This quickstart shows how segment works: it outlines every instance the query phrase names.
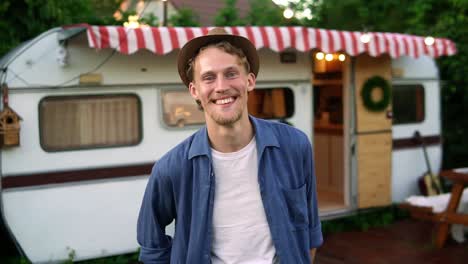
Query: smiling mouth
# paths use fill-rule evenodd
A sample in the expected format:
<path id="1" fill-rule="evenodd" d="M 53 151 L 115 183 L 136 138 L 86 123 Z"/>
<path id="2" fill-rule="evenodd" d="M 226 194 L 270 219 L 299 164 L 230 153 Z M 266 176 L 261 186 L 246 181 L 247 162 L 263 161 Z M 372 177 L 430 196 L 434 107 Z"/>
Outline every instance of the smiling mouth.
<path id="1" fill-rule="evenodd" d="M 235 98 L 233 97 L 227 97 L 229 98 L 219 99 L 214 101 L 215 104 L 218 105 L 223 105 L 228 104 L 232 102 L 234 102 Z"/>

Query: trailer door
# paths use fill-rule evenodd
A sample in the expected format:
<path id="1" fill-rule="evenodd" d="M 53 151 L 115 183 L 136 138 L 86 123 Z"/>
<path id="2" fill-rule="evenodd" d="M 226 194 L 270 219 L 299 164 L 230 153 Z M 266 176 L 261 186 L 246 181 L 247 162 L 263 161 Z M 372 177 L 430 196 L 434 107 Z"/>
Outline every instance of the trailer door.
<path id="1" fill-rule="evenodd" d="M 390 84 L 391 78 L 391 60 L 389 56 L 371 57 L 365 53 L 356 57 L 354 70 L 356 118 L 356 136 L 357 148 L 356 152 L 357 170 L 357 207 L 362 208 L 387 205 L 391 203 L 391 175 L 392 127 L 391 112 L 391 103 L 385 111 L 373 112 L 368 110 L 364 105 L 361 95 L 361 91 L 364 83 L 371 77 L 376 75 L 385 78 Z M 377 99 L 383 94 L 373 94 L 373 98 Z M 381 89 L 374 89 L 376 93 Z"/>

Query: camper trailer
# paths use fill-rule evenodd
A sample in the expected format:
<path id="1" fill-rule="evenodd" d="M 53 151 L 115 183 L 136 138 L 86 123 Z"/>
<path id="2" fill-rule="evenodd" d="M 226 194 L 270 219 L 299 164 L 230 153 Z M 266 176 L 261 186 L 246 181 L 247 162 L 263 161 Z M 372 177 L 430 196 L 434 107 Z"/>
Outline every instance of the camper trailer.
<path id="1" fill-rule="evenodd" d="M 10 109 L 13 116 L 6 119 L 12 130 L 0 126 L 2 140 L 17 135 L 18 144 L 2 144 L 0 150 L 1 194 L 1 213 L 3 225 L 24 255 L 34 263 L 65 260 L 72 251 L 77 260 L 134 252 L 139 248 L 136 239 L 136 222 L 143 194 L 152 166 L 162 155 L 202 126 L 204 117 L 180 80 L 176 70 L 176 60 L 179 49 L 191 38 L 205 34 L 209 28 L 166 28 L 77 25 L 52 29 L 13 50 L 0 60 L 3 110 Z M 320 215 L 324 219 L 343 216 L 364 208 L 385 206 L 417 193 L 417 178 L 427 170 L 420 144 L 413 139 L 414 131 L 419 131 L 428 146 L 429 158 L 433 171 L 441 167 L 441 146 L 440 85 L 434 57 L 456 54 L 455 45 L 448 39 L 432 39 L 432 43 L 422 37 L 393 33 L 353 32 L 297 27 L 225 27 L 228 32 L 249 38 L 258 49 L 261 63 L 256 89 L 249 94 L 248 109 L 253 116 L 286 122 L 307 134 L 313 144 Z M 166 232 L 174 232 L 171 225 Z"/>

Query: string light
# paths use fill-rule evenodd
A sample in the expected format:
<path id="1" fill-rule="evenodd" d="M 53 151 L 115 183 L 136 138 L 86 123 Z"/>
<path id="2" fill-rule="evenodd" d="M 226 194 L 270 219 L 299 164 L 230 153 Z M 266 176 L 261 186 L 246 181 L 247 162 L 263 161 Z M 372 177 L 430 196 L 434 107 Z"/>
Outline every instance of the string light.
<path id="1" fill-rule="evenodd" d="M 426 45 L 431 46 L 435 43 L 435 39 L 431 36 L 427 36 L 424 40 L 424 41 Z"/>
<path id="2" fill-rule="evenodd" d="M 286 8 L 283 13 L 283 16 L 287 19 L 291 19 L 294 15 L 294 11 L 292 9 L 288 8 Z"/>
<path id="3" fill-rule="evenodd" d="M 360 41 L 363 43 L 369 43 L 371 40 L 371 35 L 368 33 L 366 32 L 360 36 Z"/>
<path id="4" fill-rule="evenodd" d="M 326 54 L 322 52 L 317 52 L 315 55 L 315 59 L 318 60 L 322 60 L 324 59 L 329 62 L 334 60 L 338 60 L 342 62 L 346 60 L 346 55 L 344 54 L 340 54 L 328 53 Z"/>
<path id="5" fill-rule="evenodd" d="M 323 60 L 325 56 L 323 52 L 319 52 L 317 53 L 316 54 L 316 59 L 319 60 Z"/>

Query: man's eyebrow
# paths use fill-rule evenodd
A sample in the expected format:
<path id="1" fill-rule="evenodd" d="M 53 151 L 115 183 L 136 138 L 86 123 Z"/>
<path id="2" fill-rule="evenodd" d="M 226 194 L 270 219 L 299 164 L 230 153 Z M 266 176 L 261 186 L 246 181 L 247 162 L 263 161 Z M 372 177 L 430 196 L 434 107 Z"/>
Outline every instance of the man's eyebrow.
<path id="1" fill-rule="evenodd" d="M 234 66 L 230 66 L 224 69 L 226 70 L 223 71 L 237 70 L 238 70 L 238 67 Z"/>
<path id="2" fill-rule="evenodd" d="M 237 65 L 231 65 L 233 66 L 229 66 L 221 70 L 221 72 L 231 71 L 234 70 L 238 71 L 239 69 L 240 68 L 235 66 Z M 201 73 L 200 75 L 203 76 L 210 74 L 216 74 L 214 70 L 208 70 L 206 71 Z"/>
<path id="3" fill-rule="evenodd" d="M 214 75 L 215 74 L 214 71 L 211 70 L 201 73 L 202 78 L 203 77 L 209 75 Z"/>

